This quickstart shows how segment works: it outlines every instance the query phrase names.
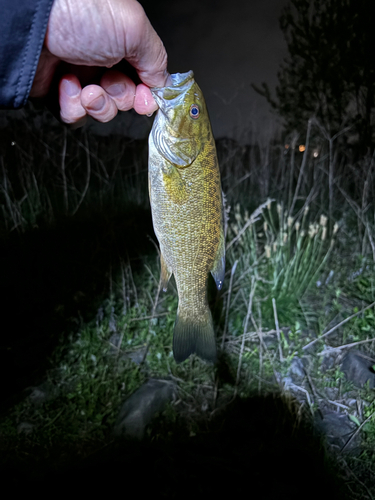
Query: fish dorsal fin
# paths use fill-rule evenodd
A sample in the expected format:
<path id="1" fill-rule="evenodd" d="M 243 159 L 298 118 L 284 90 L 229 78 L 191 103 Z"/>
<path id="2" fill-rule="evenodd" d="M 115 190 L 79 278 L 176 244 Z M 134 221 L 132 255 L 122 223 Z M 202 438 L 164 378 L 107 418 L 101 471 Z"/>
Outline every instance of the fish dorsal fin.
<path id="1" fill-rule="evenodd" d="M 157 150 L 167 161 L 181 168 L 189 166 L 196 158 L 199 153 L 199 144 L 193 138 L 175 137 L 170 134 L 165 134 L 162 129 L 158 127 L 154 127 L 153 131 L 153 140 Z"/>

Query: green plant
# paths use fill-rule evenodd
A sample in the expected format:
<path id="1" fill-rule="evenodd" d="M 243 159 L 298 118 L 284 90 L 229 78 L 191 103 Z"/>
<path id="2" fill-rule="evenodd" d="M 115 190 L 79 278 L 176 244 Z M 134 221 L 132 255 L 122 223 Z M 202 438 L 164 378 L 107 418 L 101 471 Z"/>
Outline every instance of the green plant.
<path id="1" fill-rule="evenodd" d="M 297 322 L 302 323 L 305 327 L 315 322 L 317 318 L 316 312 L 308 303 L 308 294 L 316 283 L 328 261 L 334 244 L 334 237 L 338 228 L 337 224 L 333 227 L 332 236 L 328 236 L 327 216 L 321 215 L 318 223 L 308 221 L 308 205 L 303 211 L 302 217 L 290 217 L 281 204 L 277 204 L 276 213 L 268 202 L 267 209 L 262 211 L 263 223 L 252 224 L 242 235 L 229 255 L 230 261 L 238 259 L 239 267 L 236 283 L 243 291 L 249 287 L 249 280 L 253 275 L 257 281 L 257 295 L 263 324 L 268 327 L 273 327 L 275 320 L 275 313 L 273 307 L 273 298 L 275 301 L 278 319 L 281 325 L 292 325 Z M 229 238 L 234 238 L 249 221 L 249 216 L 246 210 L 243 216 L 240 206 L 236 204 L 234 216 L 236 221 L 229 225 Z"/>

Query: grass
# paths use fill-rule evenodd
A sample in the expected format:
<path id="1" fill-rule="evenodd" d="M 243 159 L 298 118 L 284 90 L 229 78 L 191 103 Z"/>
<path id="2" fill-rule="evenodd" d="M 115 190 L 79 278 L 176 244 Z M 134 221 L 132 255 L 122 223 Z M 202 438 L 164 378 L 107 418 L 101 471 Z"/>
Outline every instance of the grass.
<path id="1" fill-rule="evenodd" d="M 274 323 L 273 304 L 275 303 L 280 322 L 285 325 L 293 325 L 297 322 L 306 328 L 316 323 L 317 317 L 314 307 L 308 296 L 309 292 L 321 276 L 322 269 L 327 265 L 334 246 L 334 237 L 338 229 L 337 222 L 334 226 L 331 237 L 328 236 L 327 217 L 322 214 L 318 222 L 309 222 L 308 216 L 309 206 L 304 207 L 302 218 L 289 216 L 281 204 L 277 204 L 275 211 L 270 200 L 262 214 L 262 223 L 255 223 L 246 233 L 242 231 L 250 219 L 246 210 L 242 215 L 239 203 L 235 207 L 234 215 L 235 223 L 229 228 L 229 247 L 228 260 L 232 265 L 237 260 L 238 264 L 234 288 L 240 290 L 242 294 L 248 295 L 252 277 L 256 278 L 257 294 L 263 298 L 259 305 L 264 326 L 271 327 Z M 244 235 L 232 246 L 241 231 Z"/>
<path id="2" fill-rule="evenodd" d="M 350 348 L 358 349 L 374 360 L 375 341 L 373 333 L 375 325 L 374 300 L 374 163 L 372 157 L 364 157 L 354 165 L 337 144 L 337 154 L 332 156 L 332 141 L 327 141 L 311 123 L 309 130 L 319 144 L 319 155 L 315 156 L 308 150 L 303 154 L 276 141 L 242 148 L 227 141 L 218 142 L 224 189 L 228 193 L 229 217 L 227 239 L 227 272 L 223 290 L 217 294 L 210 284 L 209 295 L 222 354 L 219 366 L 213 367 L 194 357 L 179 366 L 174 362 L 171 345 L 178 296 L 172 281 L 166 294 L 160 292 L 158 255 L 154 252 L 139 256 L 137 269 L 127 259 L 122 246 L 108 267 L 108 286 L 105 293 L 93 292 L 92 299 L 100 303 L 94 316 L 83 318 L 77 310 L 50 356 L 43 384 L 34 387 L 2 415 L 0 423 L 2 462 L 21 463 L 37 472 L 46 466 L 56 470 L 74 460 L 78 461 L 113 441 L 112 431 L 121 403 L 150 377 L 168 378 L 176 383 L 178 394 L 159 421 L 148 429 L 149 439 L 160 440 L 164 431 L 182 420 L 187 435 L 197 434 L 211 418 L 237 396 L 245 397 L 274 393 L 289 394 L 296 399 L 301 410 L 314 418 L 320 408 L 329 409 L 350 417 L 360 437 L 361 447 L 359 455 L 336 449 L 343 476 L 353 490 L 353 498 L 374 498 L 373 479 L 375 430 L 375 400 L 373 390 L 368 387 L 359 388 L 346 381 L 339 362 Z M 1 157 L 1 234 L 4 239 L 17 232 L 21 239 L 42 227 L 57 226 L 61 217 L 74 220 L 94 210 L 125 214 L 129 205 L 147 207 L 147 167 L 143 144 L 116 138 L 98 140 L 81 131 L 61 132 L 60 128 L 41 133 L 22 122 L 11 124 L 3 133 Z M 302 360 L 304 376 L 298 378 L 292 373 Z"/>

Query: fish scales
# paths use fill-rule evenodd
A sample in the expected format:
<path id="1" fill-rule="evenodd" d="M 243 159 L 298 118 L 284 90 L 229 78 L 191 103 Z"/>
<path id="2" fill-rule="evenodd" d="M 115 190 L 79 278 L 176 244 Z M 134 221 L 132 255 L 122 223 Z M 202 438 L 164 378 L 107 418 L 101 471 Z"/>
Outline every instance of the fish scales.
<path id="1" fill-rule="evenodd" d="M 207 361 L 216 361 L 216 346 L 212 318 L 207 299 L 207 284 L 209 272 L 211 272 L 219 289 L 222 285 L 225 269 L 225 253 L 223 223 L 223 207 L 220 174 L 214 140 L 202 92 L 196 83 L 192 71 L 184 74 L 171 75 L 172 84 L 168 87 L 151 89 L 159 108 L 149 139 L 149 189 L 154 229 L 160 245 L 162 284 L 165 291 L 170 275 L 174 274 L 178 292 L 179 302 L 174 331 L 173 350 L 176 361 L 181 362 L 194 352 Z"/>

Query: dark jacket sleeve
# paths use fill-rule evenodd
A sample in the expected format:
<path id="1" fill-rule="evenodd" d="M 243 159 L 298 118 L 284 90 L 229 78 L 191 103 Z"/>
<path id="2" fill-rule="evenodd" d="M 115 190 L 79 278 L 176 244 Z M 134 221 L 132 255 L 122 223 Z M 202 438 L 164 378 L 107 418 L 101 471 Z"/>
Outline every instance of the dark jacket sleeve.
<path id="1" fill-rule="evenodd" d="M 31 89 L 44 40 L 49 16 L 53 0 L 1 0 L 0 5 L 1 9 L 0 20 L 0 108 L 17 108 L 25 105 Z"/>

